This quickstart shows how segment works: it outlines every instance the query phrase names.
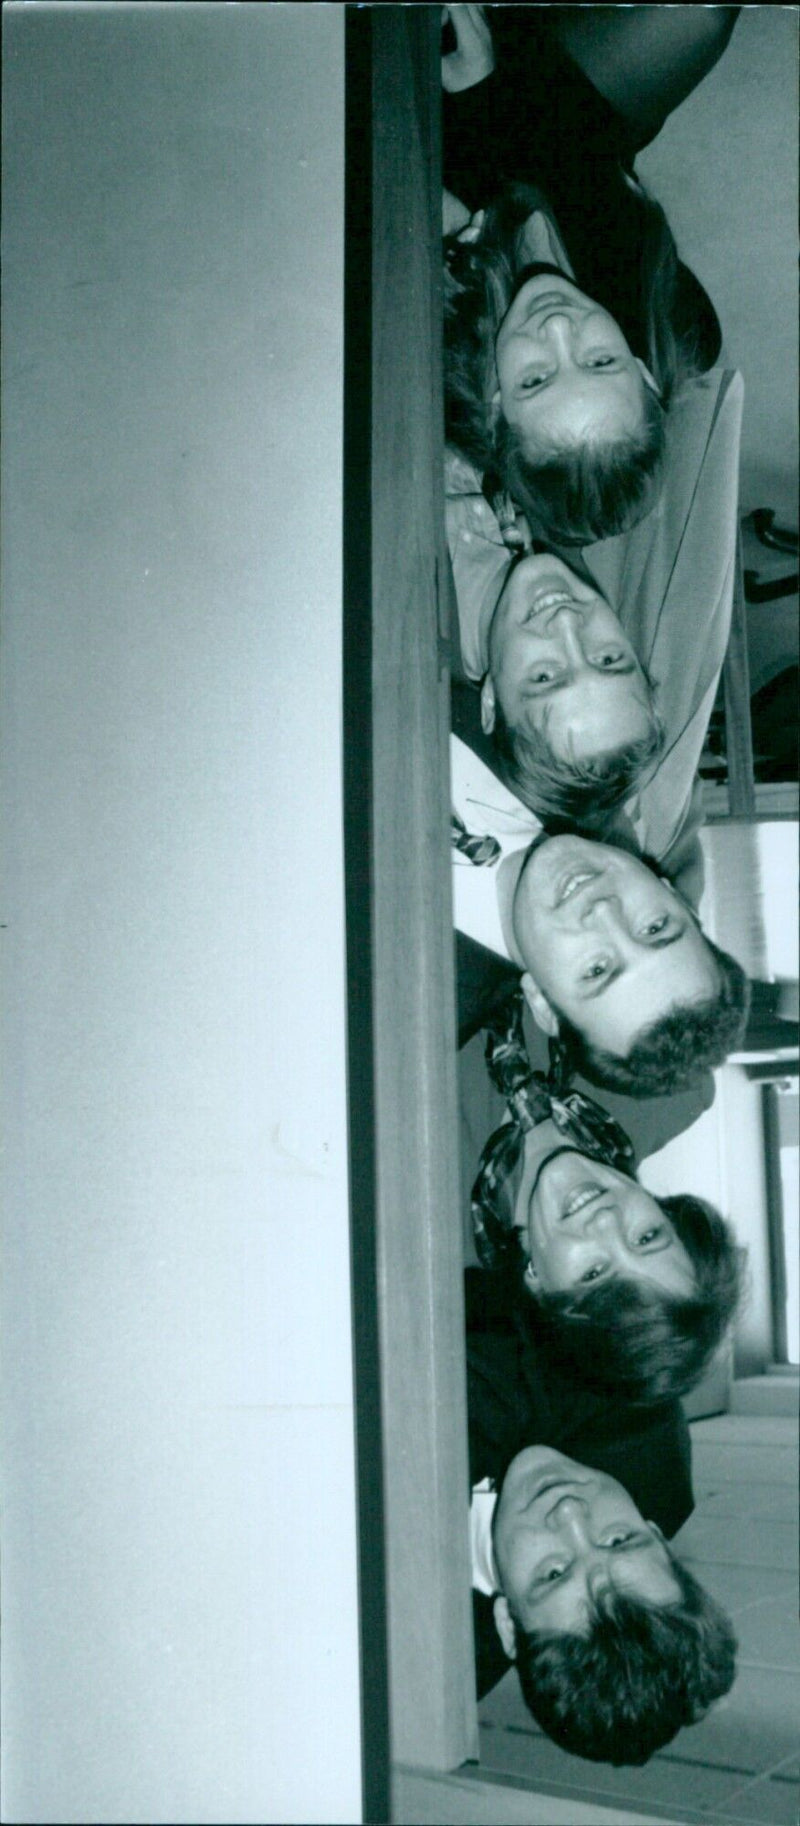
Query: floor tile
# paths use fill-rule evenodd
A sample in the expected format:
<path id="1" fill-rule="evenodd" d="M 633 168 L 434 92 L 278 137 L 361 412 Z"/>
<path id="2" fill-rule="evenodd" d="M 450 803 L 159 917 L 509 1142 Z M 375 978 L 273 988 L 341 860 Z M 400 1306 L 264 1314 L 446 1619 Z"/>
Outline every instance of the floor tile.
<path id="1" fill-rule="evenodd" d="M 797 1740 L 797 1719 L 800 1715 L 800 1674 L 776 1673 L 772 1668 L 741 1666 L 733 1688 L 699 1723 L 684 1730 L 646 1767 L 652 1771 L 661 1760 L 695 1768 L 705 1764 L 733 1770 L 738 1782 L 766 1772 L 793 1754 Z M 492 1727 L 487 1737 L 493 1758 L 503 1755 L 502 1742 L 505 1736 L 540 1742 L 539 1730 L 527 1709 L 514 1671 L 483 1701 L 478 1715 Z M 582 1760 L 568 1757 L 545 1739 L 547 1766 L 554 1756 L 558 1766 L 583 1767 Z"/>
<path id="2" fill-rule="evenodd" d="M 795 1592 L 793 1604 L 784 1597 L 757 1602 L 743 1609 L 733 1620 L 739 1642 L 740 1662 L 778 1669 L 793 1669 L 800 1675 L 800 1627 L 798 1623 Z"/>
<path id="3" fill-rule="evenodd" d="M 693 1561 L 682 1545 L 684 1530 L 671 1544 L 678 1557 L 689 1564 L 699 1582 L 724 1607 L 738 1628 L 742 1612 L 750 1606 L 768 1600 L 776 1600 L 784 1605 L 789 1616 L 796 1621 L 797 1613 L 797 1579 L 794 1569 L 778 1570 L 753 1566 L 716 1565 L 712 1562 Z"/>
<path id="4" fill-rule="evenodd" d="M 720 1804 L 719 1817 L 734 1826 L 744 1821 L 749 1826 L 796 1826 L 800 1793 L 797 1783 L 772 1777 L 767 1777 L 746 1787 Z"/>
<path id="5" fill-rule="evenodd" d="M 798 1473 L 797 1449 L 791 1445 L 771 1447 L 763 1457 L 746 1444 L 709 1443 L 693 1455 L 693 1478 L 696 1488 L 700 1491 L 726 1483 L 744 1481 L 788 1484 L 793 1489 L 797 1489 Z"/>
<path id="6" fill-rule="evenodd" d="M 563 1752 L 549 1740 L 522 1732 L 495 1730 L 481 1732 L 480 1760 L 482 1768 L 548 1785 L 562 1783 L 583 1792 L 599 1804 L 613 1806 L 614 1802 L 644 1809 L 651 1803 L 674 1808 L 689 1804 L 698 1817 L 709 1809 L 718 1810 L 742 1784 L 742 1774 L 728 1769 L 710 1769 L 701 1765 L 669 1762 L 659 1755 L 642 1768 L 616 1768 L 603 1764 L 591 1763 Z"/>
<path id="7" fill-rule="evenodd" d="M 703 1720 L 682 1732 L 661 1754 L 662 1758 L 680 1757 L 688 1761 L 731 1766 L 754 1776 L 774 1768 L 778 1762 L 793 1754 L 797 1743 L 797 1721 L 800 1716 L 800 1675 L 740 1664 L 732 1691 L 715 1704 Z"/>
<path id="8" fill-rule="evenodd" d="M 752 1480 L 720 1483 L 711 1487 L 700 1487 L 699 1480 L 694 1479 L 696 1513 L 708 1520 L 716 1516 L 738 1516 L 749 1521 L 768 1519 L 792 1522 L 796 1518 L 798 1503 L 796 1490 L 786 1483 L 767 1483 Z"/>
<path id="9" fill-rule="evenodd" d="M 783 1416 L 754 1416 L 731 1414 L 725 1414 L 692 1423 L 691 1428 L 692 1439 L 699 1447 L 709 1441 L 715 1444 L 728 1443 L 738 1446 L 751 1446 L 757 1449 L 769 1446 L 793 1446 L 796 1450 L 800 1433 L 800 1419 Z"/>
<path id="10" fill-rule="evenodd" d="M 798 1527 L 796 1518 L 790 1522 L 762 1519 L 756 1524 L 735 1516 L 718 1515 L 708 1518 L 702 1513 L 695 1513 L 681 1530 L 681 1556 L 698 1562 L 709 1561 L 719 1564 L 748 1565 L 768 1568 L 778 1571 L 791 1569 L 798 1564 Z"/>

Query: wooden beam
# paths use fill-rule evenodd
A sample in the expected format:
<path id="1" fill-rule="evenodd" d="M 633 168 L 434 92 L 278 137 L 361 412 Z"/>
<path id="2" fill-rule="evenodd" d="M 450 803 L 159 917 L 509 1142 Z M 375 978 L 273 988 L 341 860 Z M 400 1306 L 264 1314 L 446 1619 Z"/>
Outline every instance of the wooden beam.
<path id="1" fill-rule="evenodd" d="M 750 689 L 747 635 L 747 612 L 744 593 L 741 538 L 738 534 L 730 637 L 723 669 L 723 680 L 728 771 L 729 815 L 736 819 L 756 819 L 756 808 L 750 703 Z"/>
<path id="2" fill-rule="evenodd" d="M 477 1741 L 467 1528 L 468 1482 L 461 1226 L 458 1187 L 455 1005 L 449 851 L 449 682 L 446 661 L 446 605 L 439 602 L 443 524 L 441 341 L 441 234 L 439 10 L 427 7 L 382 6 L 371 9 L 373 72 L 372 558 L 373 786 L 372 850 L 376 1141 L 391 1723 L 394 1758 L 444 1771 L 474 1753 Z"/>

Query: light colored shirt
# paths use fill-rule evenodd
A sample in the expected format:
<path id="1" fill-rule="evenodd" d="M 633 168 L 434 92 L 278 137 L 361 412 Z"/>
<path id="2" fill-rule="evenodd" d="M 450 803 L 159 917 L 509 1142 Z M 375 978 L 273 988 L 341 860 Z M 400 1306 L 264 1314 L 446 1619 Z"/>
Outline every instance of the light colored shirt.
<path id="1" fill-rule="evenodd" d="M 470 1525 L 472 1588 L 491 1597 L 500 1590 L 492 1542 L 492 1524 L 497 1495 L 491 1479 L 487 1478 L 473 1487 L 470 1505 Z"/>
<path id="2" fill-rule="evenodd" d="M 499 844 L 499 854 L 493 863 L 477 865 L 453 847 L 452 864 L 454 922 L 456 929 L 507 959 L 510 955 L 503 932 L 497 892 L 498 870 L 505 859 L 521 849 L 527 849 L 542 827 L 535 814 L 512 793 L 459 737 L 451 734 L 450 743 L 452 805 L 471 835 L 492 835 Z"/>
<path id="3" fill-rule="evenodd" d="M 666 730 L 665 749 L 652 778 L 624 807 L 642 849 L 661 864 L 669 877 L 696 906 L 702 891 L 702 861 L 696 834 L 702 821 L 702 796 L 698 768 L 730 633 L 738 531 L 738 469 L 743 397 L 742 376 L 730 370 L 716 370 L 687 382 L 672 404 L 667 420 L 667 450 L 663 484 L 653 511 L 630 532 L 583 549 L 582 563 L 612 606 L 654 684 L 655 700 Z M 511 560 L 495 516 L 480 494 L 477 474 L 464 459 L 449 451 L 446 466 L 448 540 L 458 604 L 462 656 L 467 674 L 477 681 L 486 671 L 489 627 Z"/>

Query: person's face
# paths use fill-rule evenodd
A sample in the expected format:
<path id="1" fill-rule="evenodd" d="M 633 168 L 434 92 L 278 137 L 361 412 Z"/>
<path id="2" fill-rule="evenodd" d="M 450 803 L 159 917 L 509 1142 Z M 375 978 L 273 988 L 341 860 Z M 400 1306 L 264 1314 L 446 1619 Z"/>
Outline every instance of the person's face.
<path id="1" fill-rule="evenodd" d="M 529 279 L 515 296 L 496 337 L 495 358 L 498 385 L 494 403 L 520 437 L 527 456 L 547 455 L 577 444 L 611 444 L 642 429 L 647 369 L 631 351 L 615 320 L 566 277 L 543 273 Z"/>
<path id="2" fill-rule="evenodd" d="M 664 1541 L 655 1524 L 645 1521 L 625 1488 L 609 1476 L 589 1469 L 547 1447 L 533 1446 L 520 1453 L 509 1467 L 496 1507 L 494 1525 L 494 1554 L 506 1606 L 524 1631 L 562 1631 L 578 1635 L 588 1634 L 591 1602 L 611 1587 L 621 1594 L 657 1605 L 678 1604 L 681 1594 Z M 495 1609 L 498 1627 L 507 1647 L 502 1606 L 500 1616 Z"/>
<path id="3" fill-rule="evenodd" d="M 521 874 L 513 905 L 513 936 L 526 971 L 522 984 L 535 1020 L 548 1034 L 558 1033 L 558 1009 L 593 1047 L 626 1058 L 638 1035 L 674 1009 L 707 1001 L 720 991 L 718 966 L 696 921 L 667 882 L 626 851 L 567 834 L 536 845 Z"/>
<path id="4" fill-rule="evenodd" d="M 647 737 L 651 728 L 650 692 L 641 665 L 613 610 L 593 585 L 583 582 L 565 563 L 549 554 L 534 554 L 515 564 L 495 611 L 489 638 L 489 671 L 482 689 L 482 723 L 487 734 L 493 729 L 498 704 L 513 730 L 539 734 L 559 760 L 583 760 Z"/>
<path id="5" fill-rule="evenodd" d="M 686 1297 L 695 1291 L 694 1266 L 670 1219 L 649 1192 L 614 1168 L 564 1148 L 563 1139 L 546 1147 L 530 1177 L 527 1157 L 516 1221 L 524 1231 L 530 1262 L 527 1279 L 545 1292 L 577 1291 L 616 1278 L 651 1285 L 673 1296 Z"/>

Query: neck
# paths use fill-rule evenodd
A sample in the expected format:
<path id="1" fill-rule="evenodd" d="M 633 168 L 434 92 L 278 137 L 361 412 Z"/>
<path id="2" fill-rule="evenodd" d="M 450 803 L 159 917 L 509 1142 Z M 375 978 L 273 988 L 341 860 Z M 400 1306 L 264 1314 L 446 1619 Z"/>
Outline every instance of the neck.
<path id="1" fill-rule="evenodd" d="M 498 908 L 503 938 L 512 962 L 523 972 L 526 966 L 518 945 L 514 929 L 513 913 L 516 890 L 528 853 L 528 849 L 519 849 L 503 859 L 499 866 L 496 883 Z"/>

